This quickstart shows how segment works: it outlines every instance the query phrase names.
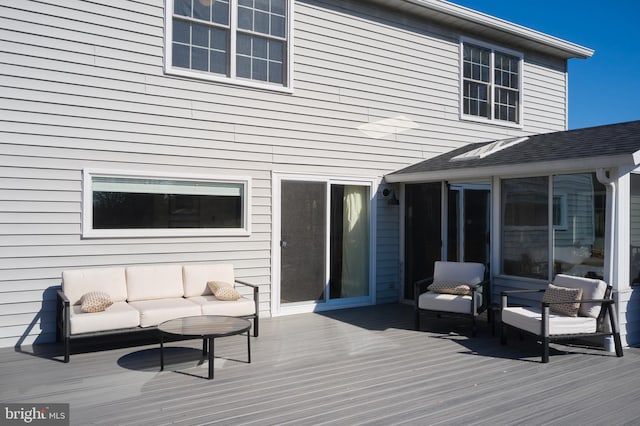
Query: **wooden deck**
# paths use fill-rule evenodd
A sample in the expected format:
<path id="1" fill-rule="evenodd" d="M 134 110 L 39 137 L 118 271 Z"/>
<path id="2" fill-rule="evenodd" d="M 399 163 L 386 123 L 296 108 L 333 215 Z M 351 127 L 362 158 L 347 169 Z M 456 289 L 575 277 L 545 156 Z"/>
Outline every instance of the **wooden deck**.
<path id="1" fill-rule="evenodd" d="M 246 364 L 246 337 L 236 336 L 216 340 L 215 380 L 206 380 L 207 368 L 201 362 L 201 342 L 194 340 L 168 343 L 166 371 L 159 372 L 159 345 L 148 339 L 145 345 L 99 343 L 100 351 L 95 353 L 91 340 L 73 350 L 70 364 L 60 363 L 61 347 L 56 345 L 0 349 L 0 401 L 24 403 L 70 403 L 71 425 L 136 425 L 195 424 L 253 425 L 386 425 L 395 424 L 436 425 L 511 424 L 544 425 L 554 424 L 607 425 L 640 424 L 640 349 L 626 349 L 624 358 L 580 346 L 553 346 L 550 364 L 541 364 L 536 342 L 514 338 L 503 348 L 484 322 L 476 339 L 467 337 L 465 320 L 443 319 L 428 324 L 423 331 L 413 331 L 413 310 L 407 305 L 383 305 L 371 307 L 266 319 L 261 322 L 260 338 L 252 338 L 252 364 Z"/>

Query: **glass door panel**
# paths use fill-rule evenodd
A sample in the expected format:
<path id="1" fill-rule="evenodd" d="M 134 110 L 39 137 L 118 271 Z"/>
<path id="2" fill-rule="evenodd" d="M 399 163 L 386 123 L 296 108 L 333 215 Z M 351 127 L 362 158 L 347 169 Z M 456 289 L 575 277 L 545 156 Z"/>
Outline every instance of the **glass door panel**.
<path id="1" fill-rule="evenodd" d="M 464 252 L 463 261 L 468 262 L 477 262 L 487 265 L 489 253 L 490 217 L 489 211 L 490 201 L 490 190 L 473 190 L 465 189 L 464 194 L 464 243 L 463 241 Z"/>
<path id="2" fill-rule="evenodd" d="M 424 184 L 405 184 L 405 236 L 404 295 L 406 299 L 414 299 L 414 293 L 413 285 L 415 281 L 433 276 L 434 261 L 441 259 L 441 183 L 428 183 Z"/>
<path id="3" fill-rule="evenodd" d="M 325 300 L 325 290 L 326 280 L 325 276 L 326 230 L 326 183 L 319 182 L 282 181 L 281 186 L 281 241 L 280 302 L 285 303 L 311 301 L 321 302 Z"/>
<path id="4" fill-rule="evenodd" d="M 369 198 L 369 188 L 364 186 L 333 184 L 331 188 L 330 260 L 330 299 L 369 296 L 369 291 Z"/>

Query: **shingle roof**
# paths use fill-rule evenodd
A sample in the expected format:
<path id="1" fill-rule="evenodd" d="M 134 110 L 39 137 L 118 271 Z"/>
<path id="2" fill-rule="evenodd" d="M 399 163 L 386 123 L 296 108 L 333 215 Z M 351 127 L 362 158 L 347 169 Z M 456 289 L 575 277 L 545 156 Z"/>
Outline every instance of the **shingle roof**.
<path id="1" fill-rule="evenodd" d="M 480 175 L 486 175 L 490 171 L 485 169 L 493 169 L 504 166 L 531 165 L 535 163 L 547 163 L 557 161 L 582 163 L 586 159 L 593 159 L 607 157 L 630 156 L 640 150 L 640 121 L 632 121 L 623 123 L 551 133 L 532 135 L 527 140 L 509 147 L 483 158 L 458 161 L 449 161 L 453 157 L 496 141 L 470 144 L 389 174 L 388 181 L 400 181 L 403 175 L 418 175 L 423 173 L 446 172 L 465 169 L 475 169 Z"/>

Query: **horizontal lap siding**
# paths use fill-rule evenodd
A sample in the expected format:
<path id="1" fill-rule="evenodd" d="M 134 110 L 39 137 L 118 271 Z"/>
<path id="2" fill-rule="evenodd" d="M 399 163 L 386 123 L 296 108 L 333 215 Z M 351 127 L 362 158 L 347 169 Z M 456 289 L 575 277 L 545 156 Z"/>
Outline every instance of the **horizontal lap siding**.
<path id="1" fill-rule="evenodd" d="M 381 178 L 384 174 L 469 142 L 520 134 L 525 131 L 460 121 L 458 115 L 458 35 L 395 13 L 348 1 L 298 1 L 295 5 L 294 94 L 282 93 L 164 75 L 163 66 L 164 7 L 160 0 L 93 2 L 58 0 L 43 2 L 14 0 L 0 4 L 0 346 L 54 339 L 54 290 L 60 283 L 61 272 L 67 268 L 136 264 L 203 262 L 233 262 L 240 278 L 261 285 L 261 312 L 267 316 L 270 310 L 272 199 L 271 172 Z M 88 167 L 177 174 L 244 175 L 252 177 L 252 236 L 242 237 L 81 239 L 81 170 Z M 382 201 L 377 206 L 376 253 L 377 299 L 379 303 L 397 300 L 399 268 L 399 208 Z M 531 86 L 525 79 L 525 90 L 540 112 L 526 131 L 539 129 L 546 117 L 558 125 L 557 96 L 550 96 L 542 89 L 551 81 L 556 92 L 558 75 L 541 66 L 530 66 Z M 365 123 L 401 115 L 415 122 L 418 128 L 378 139 L 367 137 L 357 127 Z"/>

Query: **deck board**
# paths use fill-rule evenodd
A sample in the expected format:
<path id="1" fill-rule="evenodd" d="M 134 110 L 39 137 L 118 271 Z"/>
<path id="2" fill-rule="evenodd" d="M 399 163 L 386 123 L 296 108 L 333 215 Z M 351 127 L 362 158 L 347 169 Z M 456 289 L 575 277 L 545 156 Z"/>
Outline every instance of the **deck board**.
<path id="1" fill-rule="evenodd" d="M 601 350 L 579 346 L 553 345 L 550 364 L 541 364 L 537 344 L 531 339 L 511 338 L 507 346 L 501 346 L 498 337 L 491 335 L 489 326 L 481 321 L 478 337 L 470 339 L 464 320 L 446 318 L 428 321 L 422 331 L 413 331 L 413 310 L 407 305 L 383 305 L 369 307 L 263 319 L 260 338 L 252 338 L 252 364 L 246 362 L 246 336 L 233 336 L 216 340 L 216 365 L 214 381 L 206 380 L 207 369 L 201 358 L 201 343 L 197 340 L 167 342 L 165 371 L 159 372 L 159 347 L 153 337 L 126 336 L 110 342 L 98 339 L 74 344 L 70 364 L 60 363 L 62 347 L 55 345 L 0 349 L 0 402 L 70 403 L 71 424 L 128 425 L 333 425 L 544 424 L 640 424 L 640 406 L 636 403 L 640 371 L 640 349 L 626 349 L 623 359 Z"/>

